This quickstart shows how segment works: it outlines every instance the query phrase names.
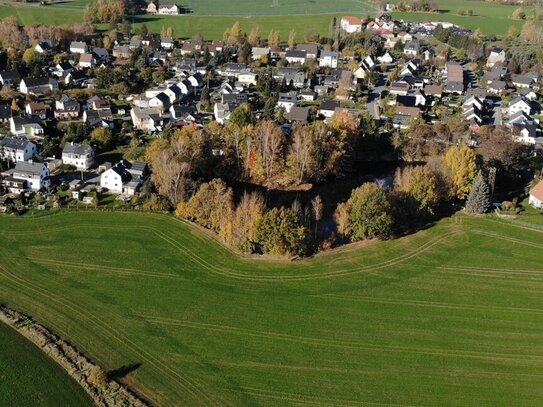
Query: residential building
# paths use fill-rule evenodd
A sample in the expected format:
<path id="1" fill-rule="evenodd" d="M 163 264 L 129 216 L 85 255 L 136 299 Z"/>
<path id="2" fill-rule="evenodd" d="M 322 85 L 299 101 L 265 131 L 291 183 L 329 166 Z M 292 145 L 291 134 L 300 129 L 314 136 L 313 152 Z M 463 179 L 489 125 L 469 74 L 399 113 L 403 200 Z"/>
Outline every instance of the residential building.
<path id="1" fill-rule="evenodd" d="M 46 164 L 29 161 L 18 161 L 13 169 L 8 170 L 2 173 L 4 178 L 2 182 L 12 193 L 19 193 L 25 190 L 31 190 L 36 191 L 50 187 L 50 173 Z"/>
<path id="2" fill-rule="evenodd" d="M 93 166 L 95 162 L 95 155 L 94 151 L 90 145 L 71 142 L 66 143 L 62 152 L 62 158 L 63 164 L 75 166 L 79 170 L 87 170 Z"/>
<path id="3" fill-rule="evenodd" d="M 37 145 L 31 142 L 25 137 L 16 138 L 12 137 L 4 137 L 0 142 L 0 158 L 8 160 L 14 162 L 27 161 L 34 157 L 37 153 Z"/>

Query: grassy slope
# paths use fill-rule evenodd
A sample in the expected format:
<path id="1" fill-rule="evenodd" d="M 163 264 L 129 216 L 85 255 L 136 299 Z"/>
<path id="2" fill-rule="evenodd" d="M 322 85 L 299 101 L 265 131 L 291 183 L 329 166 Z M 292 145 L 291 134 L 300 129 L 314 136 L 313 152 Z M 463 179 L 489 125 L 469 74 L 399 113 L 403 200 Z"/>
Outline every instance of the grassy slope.
<path id="1" fill-rule="evenodd" d="M 8 242 L 0 250 L 0 300 L 29 313 L 74 342 L 109 369 L 142 363 L 129 377 L 145 394 L 162 404 L 208 405 L 217 403 L 234 405 L 307 404 L 325 405 L 386 403 L 417 405 L 522 405 L 543 403 L 543 312 L 541 254 L 541 232 L 524 229 L 493 219 L 452 218 L 416 235 L 395 241 L 377 243 L 296 263 L 241 260 L 195 229 L 168 217 L 142 213 L 63 213 L 29 220 L 0 216 L 0 235 Z"/>
<path id="2" fill-rule="evenodd" d="M 94 405 L 77 383 L 52 360 L 45 355 L 35 346 L 17 333 L 11 328 L 0 323 L 0 406 L 34 406 L 38 407 L 69 406 L 80 407 Z"/>

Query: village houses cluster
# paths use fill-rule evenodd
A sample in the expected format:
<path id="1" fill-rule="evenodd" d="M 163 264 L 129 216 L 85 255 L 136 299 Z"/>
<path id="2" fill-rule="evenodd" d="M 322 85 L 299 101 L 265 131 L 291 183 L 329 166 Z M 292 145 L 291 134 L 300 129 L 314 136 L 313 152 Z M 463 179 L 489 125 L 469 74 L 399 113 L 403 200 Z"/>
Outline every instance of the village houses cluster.
<path id="1" fill-rule="evenodd" d="M 103 127 L 119 133 L 127 123 L 135 131 L 151 135 L 159 134 L 169 122 L 178 128 L 193 122 L 199 126 L 213 119 L 225 126 L 232 112 L 241 105 L 254 103 L 259 76 L 270 67 L 274 79 L 288 89 L 278 95 L 275 109 L 282 112 L 287 126 L 318 120 L 329 120 L 336 112 L 346 110 L 355 115 L 365 109 L 375 121 L 382 132 L 405 131 L 412 120 L 438 121 L 437 108 L 461 111 L 474 133 L 485 124 L 508 126 L 515 141 L 533 146 L 534 151 L 541 151 L 543 144 L 538 117 L 540 113 L 539 95 L 542 78 L 538 72 L 510 73 L 507 68 L 508 50 L 497 48 L 490 50 L 483 75 L 472 71 L 469 64 L 437 49 L 428 40 L 439 25 L 469 36 L 469 31 L 445 22 L 412 23 L 398 22 L 385 15 L 374 19 L 344 16 L 337 22 L 343 36 L 370 32 L 380 45 L 378 53 L 364 56 L 316 43 L 300 43 L 291 48 L 285 46 L 272 48 L 263 41 L 251 49 L 249 60 L 243 63 L 236 61 L 237 48 L 220 40 L 206 42 L 200 37 L 183 40 L 149 33 L 116 43 L 109 49 L 90 45 L 90 41 L 73 41 L 65 51 L 68 56 L 64 61 L 43 67 L 41 77 L 23 77 L 15 70 L 0 71 L 0 85 L 11 87 L 26 97 L 25 108 L 14 112 L 8 104 L 0 106 L 0 120 L 5 129 L 0 141 L 0 157 L 10 163 L 2 175 L 2 188 L 7 195 L 30 191 L 50 191 L 58 181 L 59 168 L 72 168 L 74 174 L 89 172 L 89 177 L 74 176 L 70 184 L 74 198 L 80 198 L 94 188 L 128 198 L 136 194 L 149 174 L 146 163 L 122 160 L 114 163 L 97 159 L 92 144 L 67 142 L 58 157 L 40 157 L 41 144 L 48 138 L 48 129 L 61 122 L 82 122 L 90 130 Z M 113 98 L 103 94 L 84 100 L 69 96 L 68 89 L 96 89 L 96 71 L 121 64 L 139 50 L 145 50 L 148 67 L 168 72 L 164 79 L 139 93 L 124 97 L 122 107 Z M 147 6 L 147 13 L 180 14 L 180 9 L 174 2 L 154 1 Z M 51 54 L 60 46 L 45 38 L 33 48 L 41 55 Z M 205 53 L 217 60 L 221 54 L 229 55 L 228 62 L 211 65 L 202 61 Z M 529 202 L 543 208 L 543 187 L 539 186 Z M 212 102 L 209 109 L 203 109 L 200 98 L 205 88 Z M 307 65 L 316 65 L 317 74 L 309 78 Z"/>

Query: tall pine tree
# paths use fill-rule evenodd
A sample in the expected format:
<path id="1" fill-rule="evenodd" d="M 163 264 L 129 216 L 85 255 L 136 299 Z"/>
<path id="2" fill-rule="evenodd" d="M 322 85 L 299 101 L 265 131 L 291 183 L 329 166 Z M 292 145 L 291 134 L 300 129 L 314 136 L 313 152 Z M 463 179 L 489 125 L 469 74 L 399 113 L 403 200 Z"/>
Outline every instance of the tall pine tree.
<path id="1" fill-rule="evenodd" d="M 483 214 L 487 212 L 490 208 L 491 204 L 489 187 L 485 180 L 483 175 L 481 171 L 479 171 L 473 181 L 472 185 L 471 190 L 468 196 L 465 209 L 468 213 L 477 214 Z"/>

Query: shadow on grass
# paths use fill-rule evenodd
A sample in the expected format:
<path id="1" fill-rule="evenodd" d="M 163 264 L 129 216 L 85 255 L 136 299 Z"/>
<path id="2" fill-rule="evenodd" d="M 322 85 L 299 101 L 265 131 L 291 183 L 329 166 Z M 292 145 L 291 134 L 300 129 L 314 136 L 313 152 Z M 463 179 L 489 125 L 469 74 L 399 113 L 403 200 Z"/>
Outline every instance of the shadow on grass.
<path id="1" fill-rule="evenodd" d="M 134 371 L 138 369 L 142 364 L 143 363 L 134 363 L 132 364 L 124 365 L 117 369 L 108 372 L 108 379 L 111 380 L 118 380 L 122 379 L 129 374 Z"/>

